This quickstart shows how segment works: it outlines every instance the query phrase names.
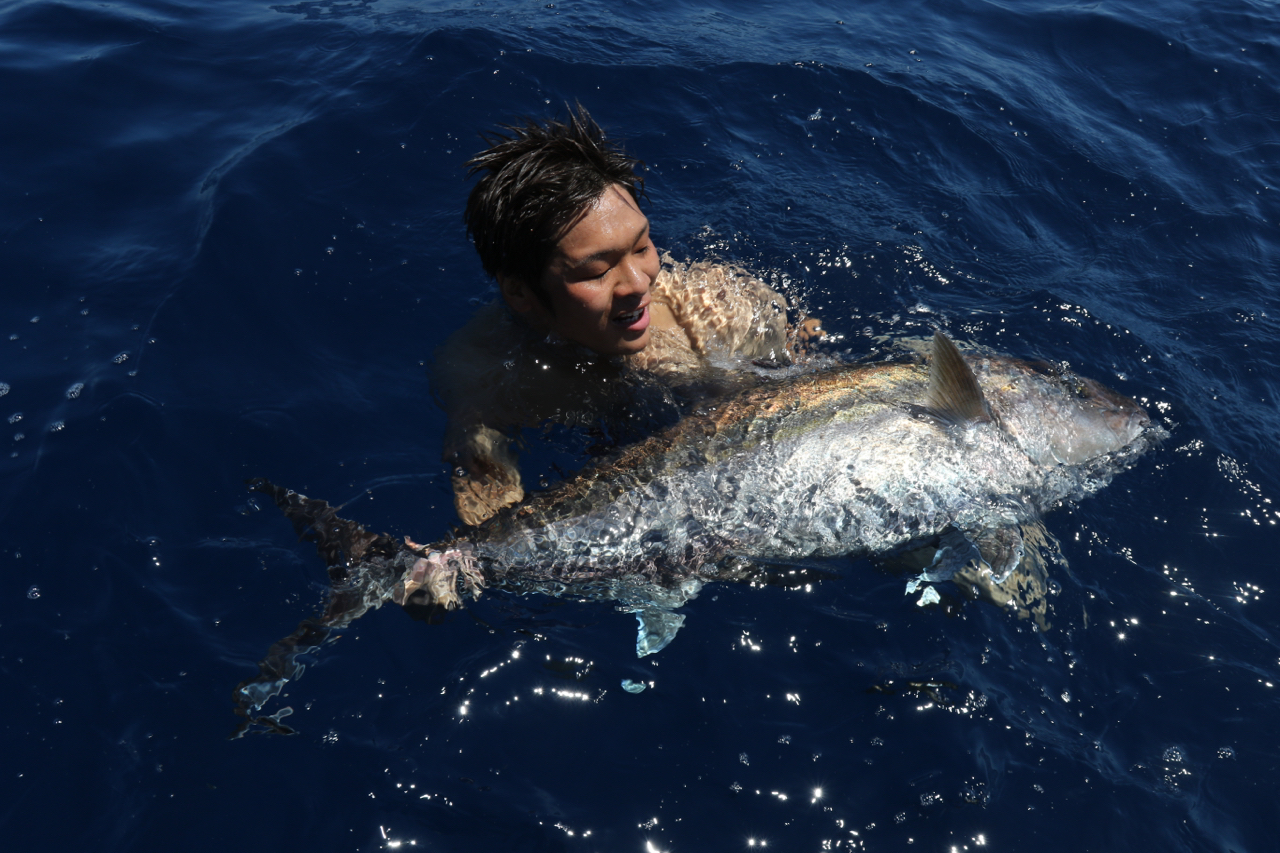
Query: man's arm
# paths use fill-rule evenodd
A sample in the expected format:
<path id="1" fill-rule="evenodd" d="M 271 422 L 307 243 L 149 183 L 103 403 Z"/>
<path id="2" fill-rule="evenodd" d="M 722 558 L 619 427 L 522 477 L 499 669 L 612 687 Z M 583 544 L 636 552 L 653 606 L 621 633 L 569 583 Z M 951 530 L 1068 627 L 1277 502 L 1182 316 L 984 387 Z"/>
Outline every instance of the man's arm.
<path id="1" fill-rule="evenodd" d="M 510 374 L 503 365 L 514 336 L 505 309 L 498 303 L 484 306 L 437 350 L 432 382 L 448 418 L 443 445 L 443 460 L 450 466 L 455 506 L 461 520 L 468 525 L 480 524 L 501 509 L 521 500 L 524 494 L 510 434 L 497 428 L 509 423 L 502 406 Z"/>

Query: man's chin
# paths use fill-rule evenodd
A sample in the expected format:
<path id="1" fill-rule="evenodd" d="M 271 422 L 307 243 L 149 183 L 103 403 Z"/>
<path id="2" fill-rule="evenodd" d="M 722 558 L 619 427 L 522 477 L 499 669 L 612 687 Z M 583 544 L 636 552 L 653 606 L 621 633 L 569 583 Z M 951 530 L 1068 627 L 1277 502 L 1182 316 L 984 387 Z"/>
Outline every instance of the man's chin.
<path id="1" fill-rule="evenodd" d="M 633 355 L 642 351 L 649 345 L 651 338 L 647 328 L 638 332 L 622 334 L 614 346 L 614 355 Z"/>

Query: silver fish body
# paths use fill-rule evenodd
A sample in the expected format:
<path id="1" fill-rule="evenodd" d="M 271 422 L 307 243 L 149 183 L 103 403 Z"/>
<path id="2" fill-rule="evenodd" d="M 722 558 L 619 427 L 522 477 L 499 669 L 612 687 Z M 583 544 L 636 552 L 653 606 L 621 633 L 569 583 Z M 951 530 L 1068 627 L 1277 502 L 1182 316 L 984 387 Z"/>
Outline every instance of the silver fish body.
<path id="1" fill-rule="evenodd" d="M 723 400 L 547 491 L 533 495 L 482 525 L 426 547 L 367 531 L 326 504 L 259 480 L 252 487 L 272 496 L 302 537 L 316 541 L 333 583 L 324 615 L 305 620 L 262 659 L 258 676 L 241 683 L 235 690 L 236 711 L 244 718 L 237 736 L 258 726 L 287 733 L 281 713 L 262 717 L 257 711 L 304 669 L 298 657 L 317 649 L 348 623 L 386 602 L 451 608 L 487 587 L 613 601 L 639 618 L 638 655 L 654 653 L 671 641 L 685 619 L 677 610 L 708 581 L 752 578 L 750 567 L 843 555 L 880 555 L 927 541 L 939 544 L 935 558 L 912 584 L 943 581 L 976 565 L 996 584 L 1009 575 L 1025 554 L 1019 526 L 1099 490 L 1166 435 L 1135 402 L 1090 380 L 999 355 L 962 354 L 938 332 L 928 362 L 853 365 L 772 382 Z"/>
<path id="2" fill-rule="evenodd" d="M 659 584 L 687 576 L 716 577 L 716 565 L 729 557 L 782 562 L 829 556 L 878 554 L 955 529 L 978 541 L 989 531 L 1011 528 L 1061 504 L 1095 493 L 1163 435 L 1136 403 L 1086 379 L 1040 370 L 1021 360 L 987 355 L 961 356 L 944 336 L 936 336 L 933 363 L 850 366 L 752 389 L 624 452 L 622 456 L 493 519 L 464 540 L 439 544 L 441 550 L 465 548 L 491 583 L 512 576 L 579 582 L 607 577 L 642 576 Z M 949 400 L 955 382 L 939 365 L 939 352 L 951 357 L 950 368 L 973 380 L 967 394 Z"/>

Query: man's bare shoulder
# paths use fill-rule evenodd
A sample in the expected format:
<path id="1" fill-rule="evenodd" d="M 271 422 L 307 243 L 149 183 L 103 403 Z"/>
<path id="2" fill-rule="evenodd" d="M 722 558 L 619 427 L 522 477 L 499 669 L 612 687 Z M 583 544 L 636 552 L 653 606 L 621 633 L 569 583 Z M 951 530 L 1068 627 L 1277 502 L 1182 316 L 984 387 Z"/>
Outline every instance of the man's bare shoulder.
<path id="1" fill-rule="evenodd" d="M 500 302 L 493 302 L 480 307 L 468 321 L 452 333 L 436 350 L 432 375 L 443 393 L 448 393 L 456 384 L 468 385 L 485 374 L 498 372 L 523 337 L 508 309 Z"/>
<path id="2" fill-rule="evenodd" d="M 767 294 L 769 298 L 782 300 L 785 307 L 786 300 L 758 274 L 738 263 L 714 258 L 679 261 L 668 253 L 662 253 L 662 270 L 654 286 L 678 300 L 682 291 L 712 289 L 738 298 L 752 298 Z"/>
<path id="3" fill-rule="evenodd" d="M 503 302 L 483 306 L 437 350 L 433 378 L 439 398 L 456 427 L 484 425 L 503 430 L 552 420 L 569 421 L 579 420 L 617 391 L 616 382 L 622 367 L 579 346 L 537 335 L 515 318 Z"/>
<path id="4" fill-rule="evenodd" d="M 445 355 L 455 352 L 478 353 L 491 351 L 497 353 L 510 349 L 513 343 L 513 334 L 517 331 L 515 322 L 506 306 L 499 300 L 483 305 L 461 326 L 448 337 L 440 349 L 440 354 Z"/>
<path id="5" fill-rule="evenodd" d="M 704 356 L 717 352 L 751 358 L 780 356 L 785 348 L 787 337 L 786 312 L 789 306 L 786 299 L 758 277 L 737 264 L 710 260 L 679 263 L 664 254 L 663 271 L 654 284 L 655 298 L 668 305 L 678 324 L 686 333 L 694 350 Z"/>

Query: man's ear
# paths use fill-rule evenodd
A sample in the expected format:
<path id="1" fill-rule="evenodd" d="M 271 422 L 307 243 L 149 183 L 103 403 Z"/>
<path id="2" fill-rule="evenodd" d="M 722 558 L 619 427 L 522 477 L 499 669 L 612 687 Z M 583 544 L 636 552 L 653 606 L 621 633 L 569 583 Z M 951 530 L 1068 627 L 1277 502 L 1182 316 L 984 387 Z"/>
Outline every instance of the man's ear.
<path id="1" fill-rule="evenodd" d="M 497 278 L 501 294 L 509 307 L 517 313 L 527 313 L 534 309 L 537 297 L 531 289 L 522 278 L 507 275 L 499 274 Z"/>

